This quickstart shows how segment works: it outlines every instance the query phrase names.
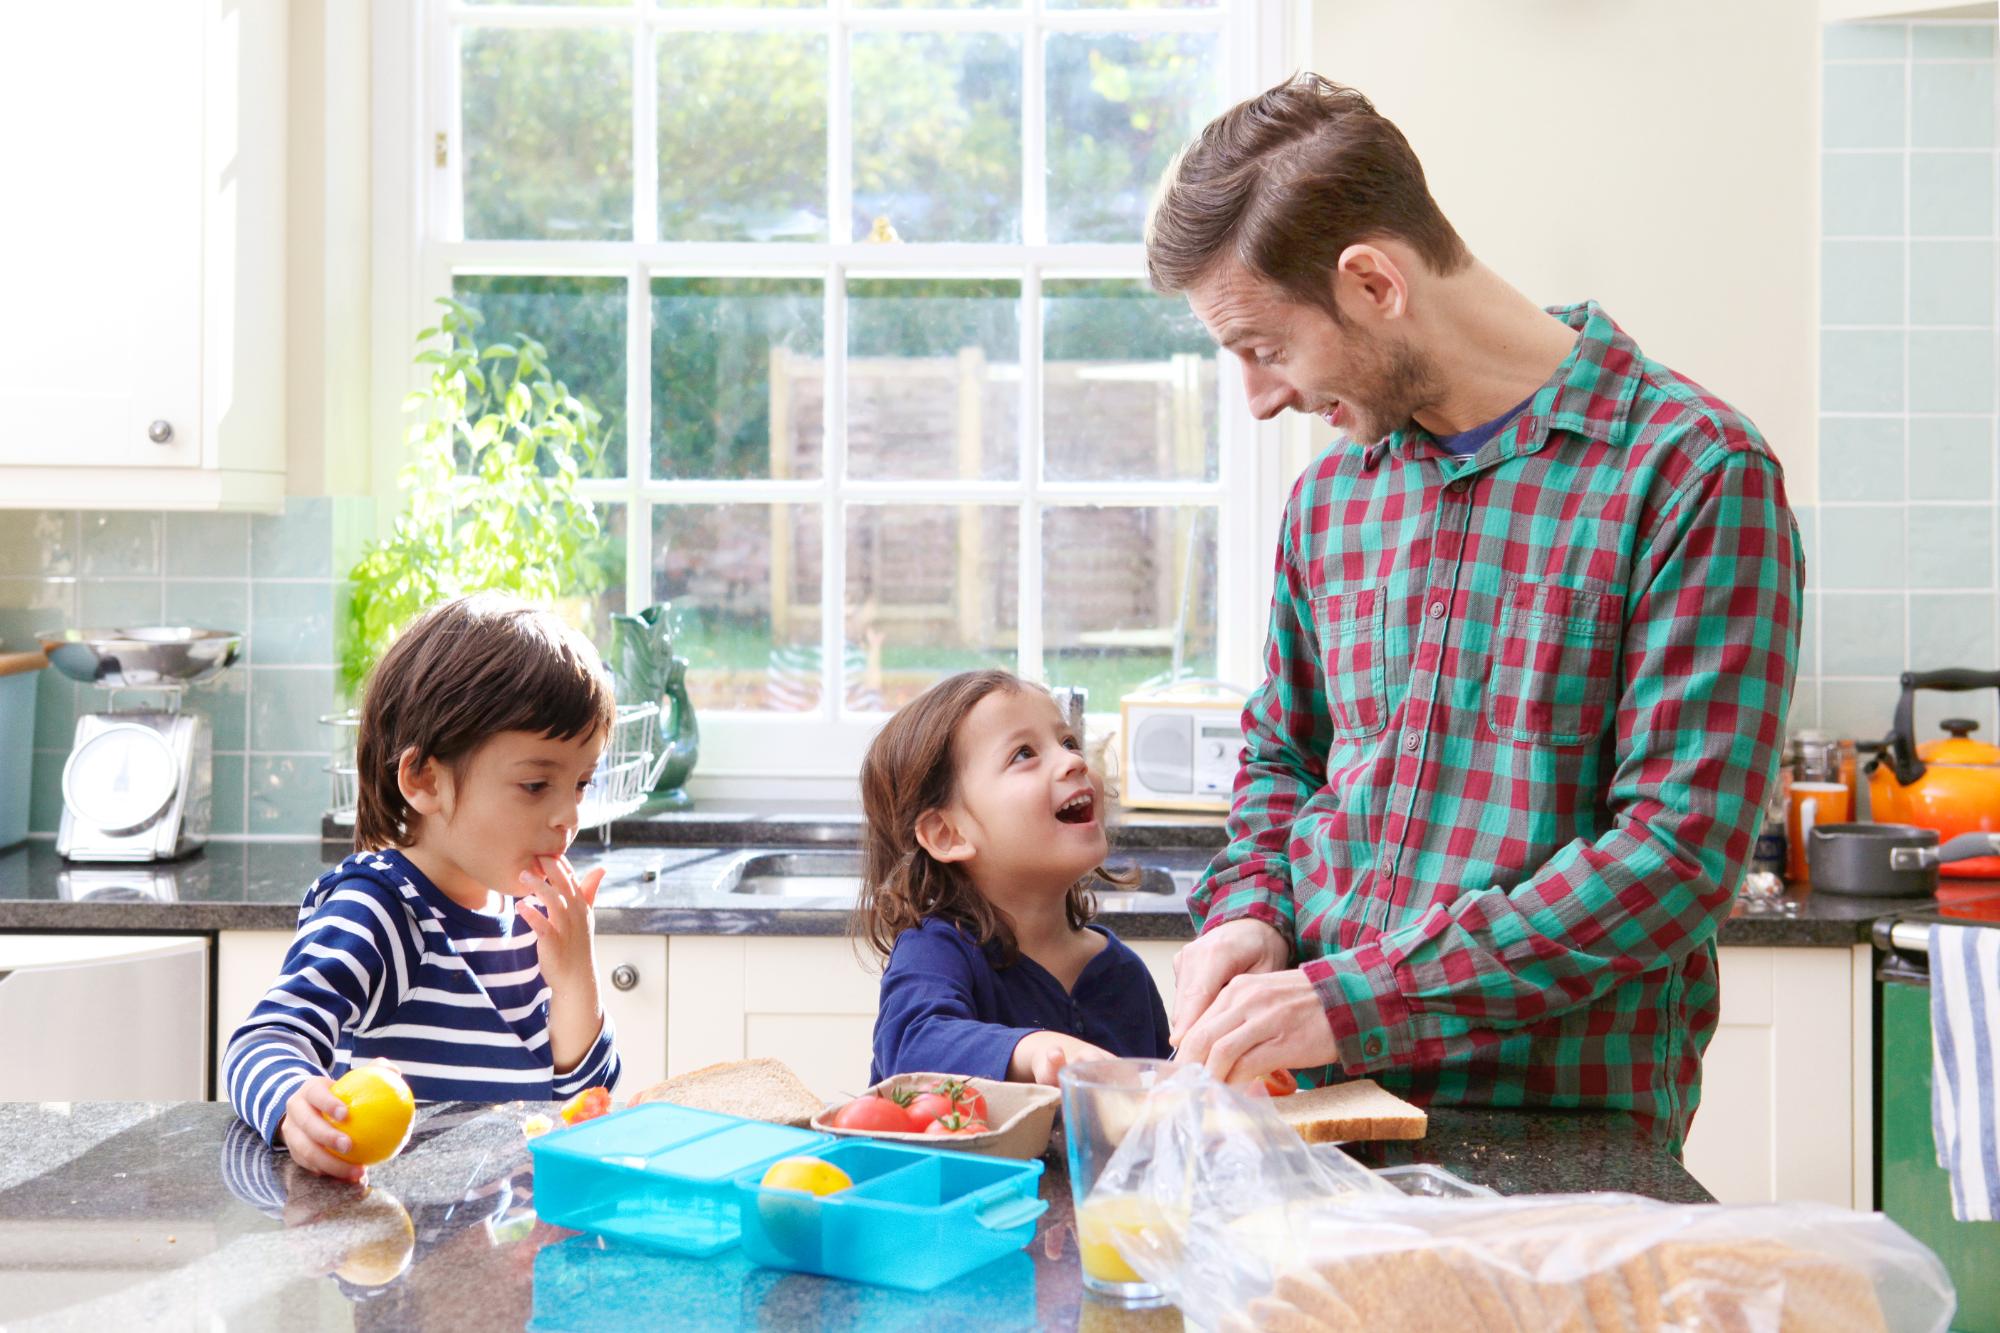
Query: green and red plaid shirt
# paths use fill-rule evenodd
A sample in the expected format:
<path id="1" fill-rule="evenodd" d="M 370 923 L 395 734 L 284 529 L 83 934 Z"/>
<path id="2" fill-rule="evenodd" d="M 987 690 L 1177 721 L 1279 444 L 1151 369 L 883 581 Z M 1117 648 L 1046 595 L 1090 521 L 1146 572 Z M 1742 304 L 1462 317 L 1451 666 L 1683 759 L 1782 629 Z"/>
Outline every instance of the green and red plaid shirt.
<path id="1" fill-rule="evenodd" d="M 1716 929 L 1741 881 L 1779 753 L 1799 641 L 1803 556 L 1778 465 L 1753 425 L 1729 406 L 1646 356 L 1594 303 L 1551 312 L 1580 331 L 1574 350 L 1517 421 L 1470 457 L 1453 457 L 1415 426 L 1369 448 L 1339 443 L 1301 476 L 1289 504 L 1276 575 L 1265 681 L 1244 710 L 1246 744 L 1223 850 L 1189 900 L 1198 929 L 1252 917 L 1283 931 L 1323 1001 L 1340 1060 L 1305 1081 L 1367 1075 L 1419 1103 L 1625 1108 L 1677 1151 L 1699 1100 L 1700 1058 L 1718 1022 Z"/>

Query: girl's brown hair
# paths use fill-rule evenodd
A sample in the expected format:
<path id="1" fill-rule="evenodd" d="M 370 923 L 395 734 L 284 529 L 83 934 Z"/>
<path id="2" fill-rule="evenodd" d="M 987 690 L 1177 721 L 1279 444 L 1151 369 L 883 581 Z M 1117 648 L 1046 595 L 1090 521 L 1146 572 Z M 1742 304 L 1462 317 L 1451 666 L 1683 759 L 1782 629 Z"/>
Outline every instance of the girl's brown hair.
<path id="1" fill-rule="evenodd" d="M 433 606 L 397 637 L 367 680 L 357 743 L 359 794 L 353 845 L 356 851 L 412 845 L 419 818 L 403 798 L 397 777 L 401 755 L 413 749 L 419 762 L 435 758 L 462 781 L 465 764 L 484 742 L 503 731 L 527 731 L 565 741 L 611 729 L 616 713 L 615 697 L 598 654 L 590 642 L 551 613 L 497 594 L 475 594 Z"/>
<path id="2" fill-rule="evenodd" d="M 1002 967 L 1013 964 L 1020 954 L 1008 916 L 981 896 L 961 865 L 934 860 L 917 841 L 916 826 L 922 814 L 948 806 L 956 793 L 957 769 L 953 740 L 964 719 L 981 700 L 994 692 L 1039 688 L 1006 671 L 990 669 L 959 673 L 937 683 L 897 712 L 870 744 L 860 774 L 864 818 L 863 879 L 853 921 L 853 933 L 886 963 L 900 934 L 932 916 L 959 925 L 981 943 L 997 945 Z M 1096 905 L 1089 886 L 1094 877 L 1121 884 L 1124 878 L 1098 867 L 1067 890 L 1064 911 L 1071 929 L 1081 929 L 1094 917 Z"/>

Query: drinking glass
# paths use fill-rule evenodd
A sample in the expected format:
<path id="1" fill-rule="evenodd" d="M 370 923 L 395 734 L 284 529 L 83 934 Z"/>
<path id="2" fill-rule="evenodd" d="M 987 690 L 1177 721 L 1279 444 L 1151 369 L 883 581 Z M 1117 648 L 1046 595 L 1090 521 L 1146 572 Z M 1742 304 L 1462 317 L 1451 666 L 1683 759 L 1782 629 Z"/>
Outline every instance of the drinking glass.
<path id="1" fill-rule="evenodd" d="M 1119 1252 L 1114 1241 L 1117 1234 L 1165 1222 L 1152 1200 L 1136 1194 L 1091 1195 L 1091 1190 L 1130 1127 L 1141 1122 L 1144 1105 L 1154 1085 L 1182 1067 L 1168 1061 L 1151 1059 L 1115 1059 L 1084 1062 L 1063 1068 L 1059 1075 L 1078 1247 L 1085 1289 L 1130 1307 L 1164 1305 L 1166 1297 L 1159 1287 L 1144 1281 Z"/>

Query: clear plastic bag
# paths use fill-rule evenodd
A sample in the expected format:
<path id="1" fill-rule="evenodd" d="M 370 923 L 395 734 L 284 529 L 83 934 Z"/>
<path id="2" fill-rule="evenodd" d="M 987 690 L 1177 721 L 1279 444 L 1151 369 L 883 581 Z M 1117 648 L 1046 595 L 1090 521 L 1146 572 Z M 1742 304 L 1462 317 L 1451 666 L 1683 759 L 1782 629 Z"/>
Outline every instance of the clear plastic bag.
<path id="1" fill-rule="evenodd" d="M 1158 1085 L 1083 1204 L 1137 1274 L 1163 1289 L 1191 1323 L 1213 1330 L 1633 1330 L 1764 1332 L 1883 1330 L 1936 1333 L 1947 1328 L 1955 1304 L 1949 1279 L 1935 1255 L 1886 1218 L 1825 1205 L 1675 1205 L 1624 1194 L 1438 1197 L 1408 1194 L 1335 1149 L 1308 1148 L 1263 1099 L 1243 1095 L 1191 1067 Z"/>

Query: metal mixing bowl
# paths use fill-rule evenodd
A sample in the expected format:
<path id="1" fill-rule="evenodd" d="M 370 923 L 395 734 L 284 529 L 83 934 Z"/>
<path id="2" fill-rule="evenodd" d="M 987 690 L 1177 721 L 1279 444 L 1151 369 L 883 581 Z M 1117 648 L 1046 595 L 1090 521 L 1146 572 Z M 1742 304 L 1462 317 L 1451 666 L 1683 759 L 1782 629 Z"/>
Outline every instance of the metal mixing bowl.
<path id="1" fill-rule="evenodd" d="M 240 632 L 180 627 L 139 627 L 110 629 L 76 629 L 36 635 L 52 665 L 74 681 L 111 688 L 177 688 L 211 677 L 239 660 L 243 636 Z"/>

